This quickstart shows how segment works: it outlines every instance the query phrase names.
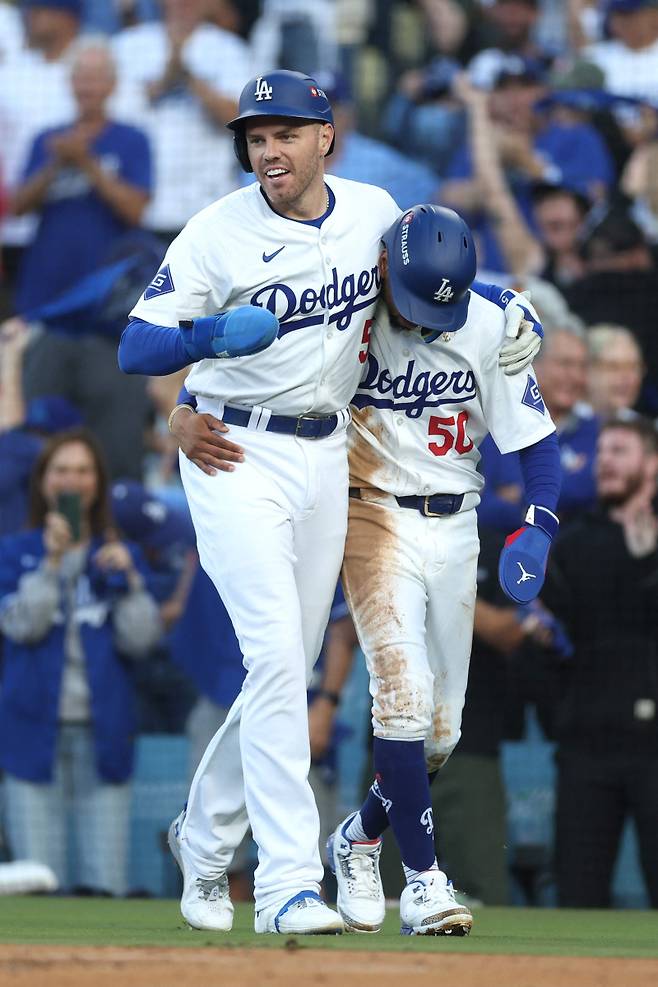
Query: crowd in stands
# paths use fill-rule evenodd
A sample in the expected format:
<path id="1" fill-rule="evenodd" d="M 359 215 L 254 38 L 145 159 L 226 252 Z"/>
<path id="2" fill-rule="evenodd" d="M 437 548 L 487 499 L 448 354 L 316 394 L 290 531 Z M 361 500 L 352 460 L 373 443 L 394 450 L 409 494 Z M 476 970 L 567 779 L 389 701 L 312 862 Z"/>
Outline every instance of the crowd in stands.
<path id="1" fill-rule="evenodd" d="M 115 351 L 126 317 L 171 241 L 194 213 L 244 183 L 225 124 L 236 114 L 238 95 L 248 78 L 279 66 L 314 73 L 335 108 L 336 142 L 329 173 L 386 187 L 402 209 L 424 200 L 450 206 L 464 216 L 476 235 L 480 277 L 530 291 L 546 330 L 535 373 L 557 429 L 563 474 L 559 513 L 563 525 L 540 604 L 516 609 L 497 587 L 495 560 L 503 538 L 521 522 L 525 499 L 517 455 L 501 455 L 489 437 L 480 448 L 486 485 L 479 511 L 482 549 L 471 674 L 461 742 L 434 786 L 439 849 L 457 886 L 486 905 L 510 901 L 500 744 L 519 735 L 519 709 L 535 702 L 546 736 L 556 743 L 558 768 L 554 871 L 560 905 L 607 908 L 624 820 L 634 818 L 649 903 L 658 908 L 658 437 L 658 0 L 187 0 L 0 0 L 0 771 L 5 775 L 2 825 L 10 855 L 48 863 L 61 887 L 118 895 L 127 892 L 130 788 L 136 738 L 142 733 L 188 733 L 191 772 L 242 684 L 241 656 L 228 616 L 198 561 L 167 420 L 185 373 L 151 380 L 120 374 Z M 339 688 L 346 679 L 357 640 L 339 591 L 309 706 L 314 785 L 326 831 L 336 823 L 336 746 L 350 728 L 327 695 L 327 668 Z M 77 820 L 75 869 L 66 862 L 68 813 Z M 234 865 L 249 876 L 249 847 Z"/>

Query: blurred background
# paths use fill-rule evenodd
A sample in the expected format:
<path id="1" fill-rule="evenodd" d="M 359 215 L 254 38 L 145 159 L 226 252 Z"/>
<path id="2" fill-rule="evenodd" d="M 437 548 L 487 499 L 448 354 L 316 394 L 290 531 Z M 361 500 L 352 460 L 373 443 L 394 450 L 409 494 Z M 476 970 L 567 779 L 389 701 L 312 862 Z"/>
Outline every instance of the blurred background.
<path id="1" fill-rule="evenodd" d="M 461 742 L 433 788 L 439 861 L 471 903 L 588 907 L 658 907 L 658 523 L 655 515 L 658 395 L 658 2 L 651 0 L 171 0 L 0 0 L 0 772 L 0 892 L 177 896 L 178 872 L 166 849 L 165 830 L 184 800 L 194 767 L 242 684 L 241 656 L 228 617 L 198 562 L 167 419 L 186 373 L 151 379 L 123 376 L 117 368 L 116 347 L 128 313 L 158 267 L 167 246 L 195 212 L 244 183 L 226 127 L 246 80 L 278 67 L 314 74 L 335 108 L 336 142 L 329 173 L 386 187 L 402 209 L 422 201 L 442 203 L 461 212 L 476 233 L 480 278 L 530 291 L 547 333 L 535 370 L 558 433 L 562 462 L 561 537 L 541 602 L 513 608 L 497 587 L 497 557 L 504 537 L 522 521 L 523 495 L 518 459 L 486 440 L 480 451 L 487 484 L 479 513 L 482 546 L 472 666 Z M 369 699 L 364 662 L 338 588 L 322 659 L 340 664 L 347 676 L 338 708 L 309 690 L 313 781 L 326 834 L 361 799 L 369 780 Z M 85 553 L 66 552 L 47 508 L 54 503 L 72 528 L 84 523 L 93 536 Z M 246 840 L 230 874 L 233 899 L 250 897 L 254 847 Z M 393 899 L 403 886 L 399 860 L 389 844 L 383 866 L 386 893 Z"/>

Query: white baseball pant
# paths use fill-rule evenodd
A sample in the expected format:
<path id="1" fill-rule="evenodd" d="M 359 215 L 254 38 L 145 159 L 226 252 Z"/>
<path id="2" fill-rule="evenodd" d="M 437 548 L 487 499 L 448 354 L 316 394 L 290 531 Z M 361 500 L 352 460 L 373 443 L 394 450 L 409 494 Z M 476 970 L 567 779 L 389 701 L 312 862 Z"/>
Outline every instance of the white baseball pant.
<path id="1" fill-rule="evenodd" d="M 343 569 L 344 589 L 370 675 L 373 732 L 376 737 L 401 740 L 424 740 L 428 770 L 435 771 L 444 764 L 459 740 L 472 640 L 479 544 L 476 512 L 472 509 L 439 518 L 423 517 L 418 511 L 399 507 L 391 495 L 363 492 L 379 501 L 350 499 L 348 531 Z"/>
<path id="2" fill-rule="evenodd" d="M 283 901 L 301 889 L 318 890 L 323 870 L 318 850 L 319 818 L 308 779 L 310 763 L 306 686 L 320 649 L 342 560 L 347 518 L 347 458 L 344 426 L 327 438 L 312 440 L 232 426 L 231 438 L 245 449 L 245 461 L 232 472 L 207 476 L 181 454 L 181 473 L 196 532 L 200 561 L 219 592 L 234 625 L 248 671 L 243 687 L 225 722 L 207 748 L 193 780 L 181 834 L 198 872 L 214 874 L 226 869 L 250 822 L 260 859 L 255 876 L 255 900 L 258 909 Z M 221 417 L 222 406 L 202 399 L 198 408 Z"/>

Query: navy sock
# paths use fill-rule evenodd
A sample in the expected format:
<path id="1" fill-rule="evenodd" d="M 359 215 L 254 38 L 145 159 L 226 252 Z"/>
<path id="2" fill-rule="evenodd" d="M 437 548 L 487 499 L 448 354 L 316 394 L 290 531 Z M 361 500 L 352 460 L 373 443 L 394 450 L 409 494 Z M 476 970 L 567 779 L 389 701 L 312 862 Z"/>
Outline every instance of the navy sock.
<path id="1" fill-rule="evenodd" d="M 363 829 L 372 839 L 381 834 L 372 832 L 373 820 L 368 812 L 371 794 L 385 811 L 396 838 L 403 862 L 407 867 L 417 871 L 427 870 L 434 864 L 436 856 L 433 833 L 433 822 L 428 778 L 424 755 L 424 744 L 423 740 L 411 741 L 387 740 L 375 737 L 373 749 L 376 779 L 361 814 Z"/>
<path id="2" fill-rule="evenodd" d="M 361 823 L 364 831 L 371 840 L 376 839 L 382 835 L 388 827 L 390 822 L 385 805 L 385 797 L 382 793 L 379 786 L 379 776 L 376 776 L 369 790 L 365 800 L 360 810 Z M 428 774 L 428 785 L 432 784 L 439 771 L 434 771 Z"/>

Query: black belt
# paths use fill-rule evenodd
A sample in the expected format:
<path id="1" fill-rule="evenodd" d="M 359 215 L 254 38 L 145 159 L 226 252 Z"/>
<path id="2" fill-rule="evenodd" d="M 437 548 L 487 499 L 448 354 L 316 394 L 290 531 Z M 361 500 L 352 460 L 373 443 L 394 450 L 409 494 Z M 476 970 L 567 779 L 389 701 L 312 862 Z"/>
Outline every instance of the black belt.
<path id="1" fill-rule="evenodd" d="M 264 429 L 266 431 L 293 435 L 299 438 L 315 439 L 326 437 L 334 432 L 339 422 L 339 416 L 335 414 L 324 416 L 304 416 L 296 417 L 271 414 Z M 248 427 L 252 416 L 252 411 L 225 406 L 222 418 L 224 422 Z"/>
<path id="2" fill-rule="evenodd" d="M 394 497 L 400 507 L 418 510 L 424 517 L 434 517 L 454 514 L 460 510 L 464 499 L 464 494 L 435 494 L 426 496 L 412 496 Z M 360 488 L 349 487 L 349 496 L 356 499 L 363 499 Z"/>

